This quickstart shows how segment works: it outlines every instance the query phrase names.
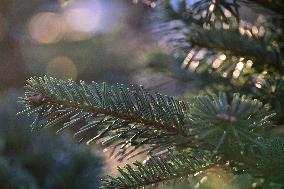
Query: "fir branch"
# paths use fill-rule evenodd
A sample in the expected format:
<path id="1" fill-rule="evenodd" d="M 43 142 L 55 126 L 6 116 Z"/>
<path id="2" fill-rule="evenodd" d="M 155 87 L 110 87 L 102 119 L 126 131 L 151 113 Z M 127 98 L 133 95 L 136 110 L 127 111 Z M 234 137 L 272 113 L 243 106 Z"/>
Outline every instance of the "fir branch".
<path id="1" fill-rule="evenodd" d="M 235 79 L 242 75 L 245 74 L 243 73 L 252 67 L 253 63 L 250 57 L 238 57 L 230 55 L 226 53 L 226 54 L 213 50 L 209 50 L 205 48 L 195 47 L 191 48 L 184 60 L 180 65 L 180 68 L 185 70 L 189 70 L 191 72 L 195 71 L 197 73 L 216 73 L 219 75 L 217 76 L 229 77 L 233 76 L 234 78 Z M 233 74 L 236 69 L 238 73 L 237 77 Z M 242 66 L 241 68 L 237 67 L 239 62 L 241 62 Z"/>
<path id="2" fill-rule="evenodd" d="M 267 148 L 264 138 L 265 131 L 272 128 L 273 124 L 270 120 L 275 114 L 268 105 L 263 105 L 260 101 L 252 99 L 243 95 L 235 93 L 230 101 L 225 93 L 219 93 L 219 95 L 205 95 L 196 97 L 190 107 L 189 113 L 186 117 L 189 124 L 191 126 L 192 132 L 196 134 L 199 147 L 200 146 L 205 146 L 209 144 L 205 149 L 211 149 L 217 153 L 223 154 L 230 159 L 234 159 L 242 155 L 243 151 L 252 147 L 253 146 L 261 151 Z"/>
<path id="3" fill-rule="evenodd" d="M 215 29 L 207 30 L 195 28 L 190 35 L 189 40 L 192 44 L 194 46 L 210 49 L 215 49 L 213 50 L 224 52 L 233 55 L 241 57 L 248 57 L 255 58 L 255 61 L 262 66 L 264 61 L 268 65 L 273 65 L 280 68 L 282 64 L 276 49 L 274 49 L 268 44 L 264 38 L 253 38 L 240 34 L 238 30 L 230 29 L 232 30 L 223 30 Z"/>
<path id="4" fill-rule="evenodd" d="M 133 169 L 130 165 L 126 164 L 124 169 L 118 167 L 118 172 L 119 170 L 121 176 L 115 178 L 110 176 L 106 179 L 100 189 L 109 189 L 114 188 L 121 189 L 142 188 L 146 187 L 150 185 L 156 185 L 167 182 L 184 177 L 195 176 L 211 168 L 216 165 L 209 157 L 207 153 L 201 153 L 183 152 L 176 154 L 170 152 L 164 157 L 160 157 L 158 156 L 150 158 L 145 165 L 138 161 L 132 164 L 137 168 Z"/>
<path id="5" fill-rule="evenodd" d="M 36 114 L 36 118 L 32 126 L 33 129 L 55 126 L 59 127 L 57 133 L 69 128 L 76 131 L 75 136 L 79 137 L 80 141 L 87 140 L 87 144 L 99 139 L 103 139 L 102 143 L 107 145 L 120 144 L 121 151 L 120 154 L 130 154 L 124 150 L 131 145 L 135 147 L 134 149 L 146 144 L 150 145 L 149 152 L 163 150 L 173 146 L 181 142 L 189 141 L 190 137 L 184 133 L 183 123 L 184 113 L 187 109 L 187 104 L 170 97 L 159 94 L 152 95 L 142 87 L 134 88 L 131 89 L 119 84 L 112 86 L 102 83 L 101 84 L 95 83 L 88 85 L 82 81 L 78 84 L 71 80 L 65 81 L 48 77 L 33 77 L 27 81 L 25 96 L 20 100 L 27 108 L 21 113 L 32 114 Z M 180 141 L 175 138 L 180 135 Z M 133 152 L 133 149 L 129 151 Z"/>
<path id="6" fill-rule="evenodd" d="M 211 25 L 215 25 L 216 21 L 223 22 L 229 24 L 230 24 L 232 15 L 233 17 L 237 19 L 238 22 L 239 20 L 239 5 L 237 0 L 230 1 L 226 0 L 200 0 L 198 1 L 192 5 L 193 12 L 193 16 L 195 16 L 195 18 L 198 14 L 202 19 L 200 20 L 203 20 L 202 23 L 206 23 Z"/>
<path id="7" fill-rule="evenodd" d="M 145 166 L 140 163 L 136 163 L 137 171 L 127 165 L 125 170 L 118 168 L 122 176 L 117 178 L 109 177 L 103 186 L 105 188 L 130 188 L 165 182 L 205 170 L 214 165 L 206 155 L 196 156 L 191 153 L 187 155 L 183 153 L 175 155 L 164 150 L 171 148 L 181 151 L 190 148 L 195 148 L 200 153 L 208 150 L 213 153 L 209 157 L 214 157 L 218 154 L 231 163 L 233 168 L 250 171 L 252 175 L 268 170 L 266 166 L 270 153 L 267 154 L 267 149 L 271 146 L 263 133 L 272 126 L 270 119 L 274 114 L 267 106 L 256 100 L 235 93 L 230 101 L 224 93 L 210 96 L 205 95 L 194 98 L 188 106 L 183 103 L 159 94 L 151 95 L 142 87 L 131 90 L 120 85 L 110 86 L 104 83 L 88 85 L 83 82 L 78 84 L 73 81 L 65 81 L 47 77 L 41 78 L 34 77 L 27 81 L 25 96 L 20 101 L 26 105 L 26 109 L 22 113 L 37 115 L 32 125 L 34 129 L 45 127 L 59 126 L 58 132 L 68 128 L 76 128 L 80 130 L 74 135 L 80 135 L 84 133 L 91 133 L 88 143 L 101 139 L 103 144 L 115 145 L 120 147 L 120 151 L 115 155 L 121 158 L 135 155 L 146 151 L 150 154 L 155 154 L 159 152 L 162 156 L 152 158 Z M 135 151 L 146 144 L 146 149 L 133 155 Z M 250 165 L 256 165 L 256 170 L 252 169 Z M 162 127 L 157 127 L 156 123 L 160 123 Z M 273 162 L 280 162 L 276 157 Z M 277 152 L 282 153 L 282 148 Z M 259 163 L 264 164 L 260 168 Z M 82 140 L 87 137 L 83 135 Z M 160 157 L 168 156 L 164 159 Z"/>
<path id="8" fill-rule="evenodd" d="M 251 28 L 246 28 L 245 26 L 244 32 L 250 33 L 245 35 L 238 30 L 239 24 L 230 26 L 231 29 L 217 29 L 213 27 L 208 30 L 203 28 L 204 27 L 193 26 L 189 29 L 188 25 L 186 25 L 188 19 L 181 16 L 171 18 L 163 12 L 164 10 L 160 8 L 158 14 L 163 14 L 164 20 L 154 24 L 152 31 L 162 47 L 166 47 L 179 60 L 183 59 L 184 61 L 177 63 L 181 65 L 181 68 L 200 73 L 207 71 L 217 73 L 224 77 L 242 78 L 249 79 L 241 76 L 246 76 L 246 73 L 257 72 L 261 72 L 265 69 L 272 69 L 278 72 L 283 72 L 282 57 L 277 46 L 273 45 L 277 40 L 272 39 L 272 36 L 268 35 L 262 36 L 264 34 L 254 34 Z M 219 60 L 219 55 L 226 56 L 226 61 L 222 60 Z M 243 62 L 243 65 L 241 65 L 237 68 L 238 62 Z M 183 12 L 176 12 L 176 14 L 184 15 Z M 203 1 L 196 2 L 202 4 Z M 218 2 L 221 6 L 223 2 Z M 249 64 L 245 64 L 247 60 Z M 243 28 L 242 24 L 239 25 Z M 167 6 L 170 6 L 168 2 Z"/>

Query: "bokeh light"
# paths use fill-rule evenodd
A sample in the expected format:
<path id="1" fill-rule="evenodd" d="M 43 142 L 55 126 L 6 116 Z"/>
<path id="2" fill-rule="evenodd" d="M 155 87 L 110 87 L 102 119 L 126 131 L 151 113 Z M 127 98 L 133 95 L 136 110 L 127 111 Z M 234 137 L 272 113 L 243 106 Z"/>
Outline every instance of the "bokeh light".
<path id="1" fill-rule="evenodd" d="M 69 8 L 71 9 L 67 9 L 63 14 L 63 16 L 66 22 L 70 27 L 73 31 L 84 32 L 84 33 L 95 32 L 99 21 L 99 15 L 96 11 L 85 8 Z"/>
<path id="2" fill-rule="evenodd" d="M 232 14 L 229 10 L 225 9 L 224 8 L 224 13 L 225 17 L 229 18 L 232 17 Z"/>
<path id="3" fill-rule="evenodd" d="M 190 51 L 184 60 L 181 66 L 182 69 L 185 69 L 188 64 L 192 58 L 195 52 L 195 50 L 194 49 L 190 50 Z"/>
<path id="4" fill-rule="evenodd" d="M 236 66 L 236 69 L 240 71 L 243 69 L 244 65 L 244 63 L 242 62 L 238 62 Z"/>
<path id="5" fill-rule="evenodd" d="M 252 34 L 250 30 L 245 30 L 245 34 L 250 37 L 252 37 Z"/>
<path id="6" fill-rule="evenodd" d="M 49 44 L 57 42 L 62 39 L 73 41 L 85 40 L 93 36 L 97 31 L 102 30 L 102 27 L 105 27 L 105 23 L 100 22 L 101 17 L 106 13 L 102 12 L 103 8 L 101 2 L 92 0 L 79 0 L 77 1 L 71 2 L 64 6 L 56 12 L 43 12 L 39 13 L 32 17 L 30 21 L 28 26 L 28 30 L 29 34 L 34 41 L 41 44 Z M 110 21 L 106 21 L 112 26 L 116 17 Z"/>
<path id="7" fill-rule="evenodd" d="M 239 26 L 239 31 L 241 35 L 244 35 L 245 34 L 245 30 L 243 26 Z"/>
<path id="8" fill-rule="evenodd" d="M 88 4 L 89 3 L 80 5 L 82 4 L 76 5 L 78 4 L 72 4 L 72 6 L 68 7 L 67 7 L 63 10 L 62 17 L 64 21 L 66 29 L 65 30 L 65 39 L 69 40 L 70 41 L 78 41 L 87 39 L 91 37 L 97 32 L 99 27 L 101 14 L 100 13 L 100 9 L 97 2 L 89 6 L 88 5 Z"/>
<path id="9" fill-rule="evenodd" d="M 57 57 L 56 57 L 49 62 L 46 67 L 46 74 L 56 77 L 66 79 L 73 79 L 75 80 L 77 78 L 78 72 L 76 67 L 74 63 L 69 57 L 65 56 L 59 56 Z"/>
<path id="10" fill-rule="evenodd" d="M 203 59 L 206 55 L 207 51 L 207 49 L 201 49 L 201 51 L 200 49 L 194 57 L 195 60 L 199 60 Z"/>
<path id="11" fill-rule="evenodd" d="M 61 17 L 60 15 L 52 12 L 41 12 L 43 13 L 36 14 L 31 20 L 28 27 L 29 33 L 31 37 L 34 41 L 39 43 L 46 44 L 54 43 L 60 40 L 64 32 L 64 29 Z"/>
<path id="12" fill-rule="evenodd" d="M 189 67 L 190 70 L 195 71 L 199 65 L 200 63 L 200 61 L 192 61 Z"/>
<path id="13" fill-rule="evenodd" d="M 219 57 L 219 59 L 225 61 L 227 57 L 226 56 L 225 54 L 221 54 Z"/>
<path id="14" fill-rule="evenodd" d="M 262 26 L 260 26 L 258 30 L 258 36 L 264 36 L 266 31 L 265 32 L 265 28 Z"/>
<path id="15" fill-rule="evenodd" d="M 228 73 L 226 72 L 225 71 L 222 75 L 222 77 L 226 78 L 227 76 L 228 78 Z"/>
<path id="16" fill-rule="evenodd" d="M 247 60 L 246 64 L 246 68 L 251 68 L 253 65 L 253 61 L 251 60 Z"/>
<path id="17" fill-rule="evenodd" d="M 258 32 L 259 32 L 257 27 L 255 26 L 253 26 L 252 29 L 252 34 L 256 36 L 257 34 L 258 36 Z"/>
<path id="18" fill-rule="evenodd" d="M 220 66 L 223 61 L 224 60 L 222 60 L 218 58 L 214 60 L 212 64 L 212 68 L 216 69 L 220 67 Z"/>
<path id="19" fill-rule="evenodd" d="M 241 72 L 237 69 L 235 71 L 234 69 L 233 75 L 234 80 L 235 79 L 239 77 Z"/>
<path id="20" fill-rule="evenodd" d="M 209 11 L 212 12 L 214 11 L 215 6 L 216 5 L 212 4 L 209 6 Z"/>
<path id="21" fill-rule="evenodd" d="M 260 89 L 261 87 L 262 89 L 262 86 L 260 82 L 256 82 L 258 83 L 255 83 L 255 86 Z"/>

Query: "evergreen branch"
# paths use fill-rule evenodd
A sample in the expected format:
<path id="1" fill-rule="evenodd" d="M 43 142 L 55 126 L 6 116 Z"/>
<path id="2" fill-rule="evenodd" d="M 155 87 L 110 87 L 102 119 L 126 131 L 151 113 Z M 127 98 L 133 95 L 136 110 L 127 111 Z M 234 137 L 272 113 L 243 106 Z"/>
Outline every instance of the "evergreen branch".
<path id="1" fill-rule="evenodd" d="M 206 71 L 218 73 L 225 77 L 239 78 L 241 76 L 246 76 L 246 73 L 261 72 L 265 69 L 276 68 L 276 72 L 282 72 L 283 70 L 281 55 L 278 47 L 272 47 L 273 41 L 280 41 L 271 38 L 271 36 L 260 37 L 264 34 L 260 32 L 256 34 L 252 30 L 252 28 L 246 28 L 244 24 L 244 30 L 240 32 L 246 32 L 245 36 L 236 29 L 223 30 L 211 28 L 208 30 L 196 26 L 189 29 L 187 24 L 186 26 L 187 19 L 182 17 L 175 18 L 177 17 L 172 18 L 172 20 L 165 19 L 152 26 L 152 31 L 162 47 L 166 48 L 171 51 L 178 60 L 184 59 L 184 62 L 178 61 L 182 68 L 201 73 Z M 160 7 L 158 14 L 163 13 L 164 17 L 168 17 Z M 226 60 L 219 60 L 220 55 L 226 56 Z M 238 62 L 242 63 L 237 67 Z M 234 29 L 237 26 L 233 26 Z"/>
<path id="2" fill-rule="evenodd" d="M 253 95 L 262 101 L 266 103 L 269 103 L 277 113 L 276 117 L 278 122 L 283 122 L 284 116 L 284 92 L 283 94 L 284 88 L 284 78 L 282 78 L 278 75 L 274 76 L 271 74 L 255 77 L 253 79 L 254 86 L 255 84 Z"/>
<path id="3" fill-rule="evenodd" d="M 236 79 L 243 75 L 244 75 L 248 72 L 252 72 L 253 68 L 252 67 L 254 58 L 248 57 L 238 57 L 225 53 L 220 52 L 213 50 L 209 50 L 204 48 L 194 47 L 196 48 L 191 48 L 189 52 L 182 63 L 180 64 L 180 68 L 185 70 L 194 71 L 198 73 L 216 73 L 220 76 L 225 78 L 227 77 Z M 264 68 L 259 68 L 262 69 Z"/>
<path id="4" fill-rule="evenodd" d="M 263 105 L 259 100 L 254 100 L 249 97 L 235 93 L 230 99 L 225 93 L 219 93 L 219 95 L 207 95 L 197 96 L 191 103 L 185 124 L 189 123 L 191 130 L 196 136 L 196 144 L 202 149 L 211 150 L 213 154 L 217 154 L 221 156 L 224 161 L 228 161 L 228 164 L 232 171 L 238 174 L 248 173 L 256 178 L 264 178 L 266 183 L 272 183 L 282 184 L 284 176 L 282 163 L 283 164 L 284 144 L 283 139 L 271 135 L 271 131 L 274 126 L 270 119 L 275 117 L 275 112 L 270 109 L 269 105 Z"/>
<path id="5" fill-rule="evenodd" d="M 130 165 L 126 164 L 124 169 L 118 167 L 118 172 L 119 170 L 121 176 L 115 178 L 110 176 L 106 179 L 100 189 L 109 189 L 113 188 L 120 189 L 143 188 L 150 185 L 156 185 L 167 182 L 184 177 L 195 176 L 211 168 L 216 165 L 213 161 L 211 161 L 208 155 L 200 153 L 196 154 L 188 152 L 183 152 L 176 154 L 170 152 L 164 157 L 160 157 L 158 156 L 150 158 L 145 165 L 138 161 L 132 164 L 137 168 L 133 169 Z"/>
<path id="6" fill-rule="evenodd" d="M 232 16 L 234 16 L 239 22 L 239 10 L 238 12 L 239 6 L 238 1 L 234 0 L 233 1 L 223 0 L 200 0 L 198 1 L 192 5 L 193 12 L 193 16 L 194 16 L 198 15 L 202 17 L 203 23 L 206 23 L 211 25 L 219 21 L 229 24 Z"/>
<path id="7" fill-rule="evenodd" d="M 268 141 L 268 147 L 266 151 L 264 153 L 260 154 L 249 154 L 257 159 L 254 161 L 259 163 L 255 163 L 256 166 L 251 166 L 252 171 L 251 169 L 250 171 L 252 174 L 261 175 L 265 178 L 267 183 L 271 183 L 271 182 L 279 184 L 281 184 L 283 189 L 284 183 L 284 159 L 283 161 L 284 153 L 284 141 L 282 137 L 280 138 L 273 136 Z M 255 170 L 256 167 L 259 169 Z"/>
<path id="8" fill-rule="evenodd" d="M 261 151 L 267 147 L 263 140 L 265 131 L 273 126 L 272 122 L 269 120 L 276 114 L 272 111 L 271 111 L 268 105 L 263 105 L 260 101 L 252 99 L 243 95 L 236 94 L 235 93 L 230 101 L 225 93 L 219 93 L 219 95 L 206 96 L 206 95 L 196 97 L 190 107 L 190 110 L 187 117 L 188 122 L 192 129 L 192 132 L 197 135 L 197 143 L 201 146 L 200 142 L 204 144 L 204 146 L 209 145 L 206 149 L 212 149 L 217 153 L 226 154 L 226 157 L 231 157 L 228 159 L 235 159 L 239 156 L 242 156 L 242 152 L 246 149 L 250 149 L 253 146 Z"/>
<path id="9" fill-rule="evenodd" d="M 112 86 L 102 83 L 101 84 L 95 83 L 88 85 L 82 81 L 78 84 L 71 80 L 65 81 L 47 77 L 33 77 L 27 81 L 25 96 L 20 101 L 27 107 L 22 113 L 30 114 L 36 113 L 36 118 L 32 125 L 33 129 L 45 127 L 58 126 L 59 128 L 57 132 L 70 128 L 76 131 L 75 136 L 80 137 L 80 141 L 87 140 L 87 144 L 100 139 L 105 139 L 101 142 L 106 145 L 121 144 L 121 154 L 129 153 L 125 151 L 131 144 L 136 149 L 141 146 L 146 144 L 150 144 L 149 152 L 163 150 L 173 146 L 178 143 L 190 140 L 189 136 L 184 134 L 183 121 L 184 113 L 187 108 L 186 103 L 178 101 L 171 97 L 165 96 L 158 93 L 152 95 L 142 87 L 134 88 L 131 89 L 119 84 Z M 180 141 L 175 138 L 180 135 Z"/>
<path id="10" fill-rule="evenodd" d="M 237 30 L 229 29 L 231 30 L 219 30 L 215 29 L 207 30 L 193 28 L 188 41 L 193 43 L 189 52 L 180 66 L 182 69 L 186 69 L 200 73 L 208 72 L 211 73 L 217 73 L 221 76 L 235 79 L 242 78 L 250 82 L 253 82 L 251 77 L 245 77 L 249 74 L 256 73 L 260 73 L 269 69 L 273 69 L 278 68 L 274 71 L 277 73 L 282 73 L 283 67 L 280 52 L 275 48 L 269 47 L 268 42 L 265 42 L 266 39 L 255 36 L 250 37 L 245 35 L 241 35 Z M 234 46 L 230 45 L 234 42 Z"/>
<path id="11" fill-rule="evenodd" d="M 190 35 L 189 40 L 193 46 L 196 46 L 205 48 L 212 49 L 223 52 L 233 55 L 241 57 L 248 57 L 255 58 L 255 60 L 259 65 L 263 65 L 263 61 L 268 65 L 273 65 L 280 68 L 282 63 L 276 50 L 269 46 L 265 41 L 265 39 L 259 38 L 251 38 L 247 36 L 241 34 L 236 30 L 220 30 L 216 29 L 206 30 L 196 29 L 192 30 L 191 37 Z"/>

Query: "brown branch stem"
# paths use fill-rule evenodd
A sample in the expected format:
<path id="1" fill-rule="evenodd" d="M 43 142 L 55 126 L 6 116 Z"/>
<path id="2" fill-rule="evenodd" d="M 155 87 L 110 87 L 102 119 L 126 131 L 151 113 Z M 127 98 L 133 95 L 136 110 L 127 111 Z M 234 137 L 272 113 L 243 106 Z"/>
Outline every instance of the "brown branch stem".
<path id="1" fill-rule="evenodd" d="M 117 111 L 114 111 L 103 108 L 92 106 L 88 106 L 80 104 L 75 102 L 70 101 L 72 102 L 57 99 L 53 96 L 47 96 L 49 97 L 44 97 L 44 101 L 55 104 L 59 104 L 64 106 L 66 107 L 77 108 L 82 110 L 86 112 L 91 112 L 97 114 L 102 114 L 118 118 L 127 121 L 131 123 L 136 123 L 155 128 L 155 129 L 167 131 L 167 132 L 177 134 L 177 133 L 181 134 L 178 129 L 177 129 L 173 127 L 168 127 L 164 124 L 160 122 L 155 121 L 140 117 Z"/>

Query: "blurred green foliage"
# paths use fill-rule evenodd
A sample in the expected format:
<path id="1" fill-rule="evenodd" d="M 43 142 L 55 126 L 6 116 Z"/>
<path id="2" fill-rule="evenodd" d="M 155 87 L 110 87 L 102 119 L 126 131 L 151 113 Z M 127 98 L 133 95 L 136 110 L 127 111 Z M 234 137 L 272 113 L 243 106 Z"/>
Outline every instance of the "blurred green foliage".
<path id="1" fill-rule="evenodd" d="M 6 96 L 2 96 L 0 100 L 1 107 L 0 112 L 0 189 L 50 189 L 59 188 L 61 189 L 98 188 L 99 180 L 102 164 L 101 158 L 96 155 L 90 148 L 73 143 L 68 135 L 55 136 L 47 132 L 34 131 L 37 133 L 32 133 L 27 126 L 29 123 L 27 120 L 20 118 L 15 119 L 15 114 L 18 110 L 16 103 L 16 97 L 20 94 L 16 91 L 10 91 Z"/>

